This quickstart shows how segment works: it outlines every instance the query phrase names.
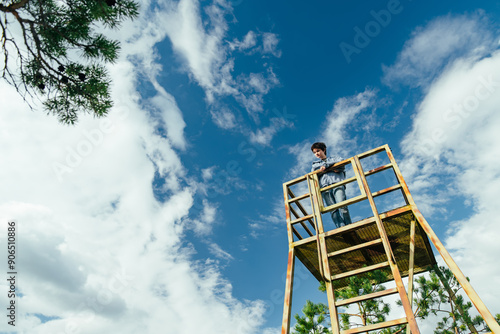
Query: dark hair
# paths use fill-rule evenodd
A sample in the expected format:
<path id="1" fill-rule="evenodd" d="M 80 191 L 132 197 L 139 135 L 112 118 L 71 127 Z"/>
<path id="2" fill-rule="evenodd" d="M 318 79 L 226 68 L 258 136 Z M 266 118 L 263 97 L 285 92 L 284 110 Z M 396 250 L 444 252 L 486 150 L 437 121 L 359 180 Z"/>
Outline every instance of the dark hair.
<path id="1" fill-rule="evenodd" d="M 325 152 L 326 155 L 326 147 L 325 143 L 321 142 L 316 142 L 314 143 L 313 143 L 311 147 L 311 151 L 316 148 L 317 149 L 319 149 Z"/>

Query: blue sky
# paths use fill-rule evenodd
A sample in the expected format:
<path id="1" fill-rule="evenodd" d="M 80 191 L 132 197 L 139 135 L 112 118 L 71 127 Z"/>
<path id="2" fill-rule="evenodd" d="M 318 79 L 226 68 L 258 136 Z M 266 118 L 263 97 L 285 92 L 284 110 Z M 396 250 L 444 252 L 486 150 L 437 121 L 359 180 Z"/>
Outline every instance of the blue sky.
<path id="1" fill-rule="evenodd" d="M 83 333 L 121 332 L 126 333 L 280 333 L 288 246 L 281 183 L 307 173 L 314 158 L 309 148 L 313 141 L 325 141 L 330 151 L 348 157 L 387 143 L 391 147 L 418 206 L 492 312 L 500 313 L 500 293 L 490 289 L 500 283 L 500 269 L 494 256 L 500 252 L 496 209 L 500 192 L 499 89 L 500 81 L 499 27 L 500 5 L 492 1 L 445 1 L 297 2 L 183 0 L 179 1 L 141 1 L 141 17 L 110 34 L 122 42 L 121 60 L 108 68 L 113 79 L 114 108 L 106 120 L 83 116 L 75 127 L 67 127 L 39 111 L 31 111 L 6 83 L 1 82 L 0 145 L 0 216 L 3 225 L 14 218 L 19 226 L 21 311 L 19 329 L 31 333 L 63 333 L 75 328 Z M 327 301 L 317 289 L 317 282 L 297 265 L 298 283 L 294 294 L 293 313 L 299 312 L 306 299 Z"/>

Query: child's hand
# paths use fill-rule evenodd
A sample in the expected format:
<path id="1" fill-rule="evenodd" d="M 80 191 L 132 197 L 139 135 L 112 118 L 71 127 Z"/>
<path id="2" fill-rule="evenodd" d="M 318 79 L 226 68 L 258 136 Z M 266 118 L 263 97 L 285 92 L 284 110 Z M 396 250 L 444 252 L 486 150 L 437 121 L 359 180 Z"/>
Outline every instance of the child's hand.
<path id="1" fill-rule="evenodd" d="M 326 169 L 325 166 L 321 166 L 323 167 L 320 167 L 320 171 L 324 171 Z"/>

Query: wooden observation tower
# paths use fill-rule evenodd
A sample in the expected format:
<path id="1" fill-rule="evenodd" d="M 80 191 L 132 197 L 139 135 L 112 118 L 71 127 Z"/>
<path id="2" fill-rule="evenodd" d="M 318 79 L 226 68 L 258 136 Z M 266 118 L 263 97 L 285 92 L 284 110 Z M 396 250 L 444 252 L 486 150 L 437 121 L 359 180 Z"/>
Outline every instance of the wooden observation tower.
<path id="1" fill-rule="evenodd" d="M 345 166 L 347 172 L 351 166 L 354 175 L 336 184 L 320 188 L 318 178 L 319 171 L 313 172 L 283 184 L 289 246 L 287 274 L 282 328 L 281 334 L 290 334 L 291 307 L 294 277 L 295 258 L 298 258 L 317 280 L 325 282 L 333 334 L 363 333 L 402 324 L 407 324 L 407 333 L 416 334 L 420 333 L 412 311 L 413 275 L 426 271 L 436 263 L 429 240 L 431 241 L 493 333 L 500 333 L 500 327 L 435 234 L 416 206 L 388 145 L 385 145 L 339 162 L 329 169 Z M 352 303 L 383 297 L 390 295 L 398 295 L 404 309 L 405 317 L 342 331 L 340 329 L 337 309 Z M 345 300 L 335 300 L 334 290 L 346 287 L 350 276 L 362 276 L 373 270 L 382 270 L 386 272 L 389 281 L 395 282 L 395 286 L 382 291 Z M 369 217 L 340 228 L 333 228 L 329 215 L 325 215 L 325 225 L 321 215 L 350 204 L 351 217 L 357 217 L 353 207 L 363 205 L 363 200 Z M 360 188 L 357 194 L 342 202 L 324 208 L 321 195 L 323 191 L 353 182 Z M 372 191 L 367 180 L 384 173 L 391 175 L 386 180 L 394 180 L 395 184 L 384 189 Z M 364 171 L 363 166 L 366 161 L 373 163 L 385 161 L 381 166 Z M 399 204 L 394 205 L 389 196 L 402 196 Z M 407 291 L 401 277 L 408 277 Z M 325 228 L 331 223 L 332 229 Z M 300 194 L 295 196 L 294 191 Z"/>

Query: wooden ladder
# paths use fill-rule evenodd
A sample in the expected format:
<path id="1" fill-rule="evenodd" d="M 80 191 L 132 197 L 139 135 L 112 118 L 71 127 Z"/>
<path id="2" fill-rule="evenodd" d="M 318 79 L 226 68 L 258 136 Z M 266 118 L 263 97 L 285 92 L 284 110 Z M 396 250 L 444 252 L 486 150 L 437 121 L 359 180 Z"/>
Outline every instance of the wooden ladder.
<path id="1" fill-rule="evenodd" d="M 319 189 L 318 171 L 310 173 L 283 184 L 289 247 L 282 329 L 281 334 L 290 334 L 291 308 L 295 258 L 299 257 L 317 279 L 325 282 L 333 333 L 361 333 L 407 323 L 407 333 L 420 334 L 411 307 L 411 301 L 413 290 L 413 284 L 416 223 L 419 227 L 419 239 L 424 234 L 435 247 L 493 333 L 500 333 L 500 327 L 491 313 L 476 293 L 467 279 L 416 206 L 406 183 L 388 145 L 384 145 L 340 162 L 330 168 L 334 168 L 351 164 L 355 175 L 335 184 Z M 341 331 L 338 318 L 338 308 L 354 303 L 392 295 L 399 295 L 405 314 L 404 318 L 397 319 Z M 397 287 L 344 300 L 335 301 L 334 286 L 345 286 L 345 282 L 338 281 L 374 270 L 382 269 L 387 271 L 387 267 L 390 271 Z M 408 289 L 407 293 L 382 219 L 390 222 L 389 214 L 393 217 L 406 214 L 411 211 L 408 269 Z M 321 214 L 349 205 L 368 199 L 372 213 L 371 217 L 337 229 L 324 232 Z M 322 199 L 321 192 L 356 181 L 361 194 L 325 208 Z M 334 256 L 348 258 L 350 252 L 363 251 L 370 247 L 378 247 L 380 256 L 375 260 L 371 259 L 366 266 L 354 269 L 343 267 L 339 261 L 333 261 Z M 407 206 L 379 214 L 373 198 L 400 189 Z M 357 229 L 368 228 L 368 223 L 372 236 L 368 242 L 356 237 L 347 247 L 328 252 L 327 245 L 331 247 L 331 237 L 345 233 L 356 233 Z M 370 191 L 365 177 L 389 169 L 393 169 L 398 184 L 375 192 Z M 364 173 L 360 160 L 384 151 L 389 159 L 389 163 Z M 306 194 L 296 196 L 289 187 L 305 181 L 309 190 Z M 312 213 L 309 213 L 299 200 L 310 199 Z M 430 264 L 435 261 L 431 250 L 431 258 L 419 264 L 421 273 L 423 264 Z M 422 262 L 422 247 L 418 253 Z M 293 209 L 291 204 L 297 205 L 298 210 Z M 304 231 L 302 236 L 298 230 Z M 298 240 L 294 241 L 294 235 Z M 330 268 L 331 264 L 336 266 Z M 402 268 L 406 265 L 402 263 Z"/>
<path id="2" fill-rule="evenodd" d="M 374 195 L 370 190 L 358 156 L 354 156 L 350 160 L 362 194 L 356 198 L 339 203 L 325 209 L 322 200 L 318 177 L 318 173 L 309 173 L 307 177 L 313 212 L 310 216 L 317 227 L 318 259 L 322 276 L 325 282 L 333 334 L 341 334 L 361 333 L 385 328 L 403 324 L 407 324 L 412 334 L 420 333 L 413 314 L 409 294 L 411 297 L 411 287 L 408 295 L 405 289 L 400 272 L 381 218 L 374 202 Z M 373 217 L 379 233 L 379 238 L 330 253 L 327 250 L 325 235 L 322 222 L 321 214 L 336 208 L 365 199 L 368 200 L 373 213 Z M 338 308 L 354 303 L 365 301 L 398 293 L 405 312 L 405 317 L 383 322 L 341 331 L 338 319 Z M 389 268 L 396 284 L 396 288 L 393 288 L 348 299 L 336 301 L 334 292 L 333 281 L 385 268 Z M 386 257 L 385 261 L 338 274 L 332 276 L 330 266 L 330 258 L 354 251 L 372 247 L 377 244 L 382 244 Z M 353 224 L 342 228 L 343 232 L 350 229 L 359 228 L 360 224 Z M 413 232 L 415 227 L 413 221 L 412 226 Z"/>

